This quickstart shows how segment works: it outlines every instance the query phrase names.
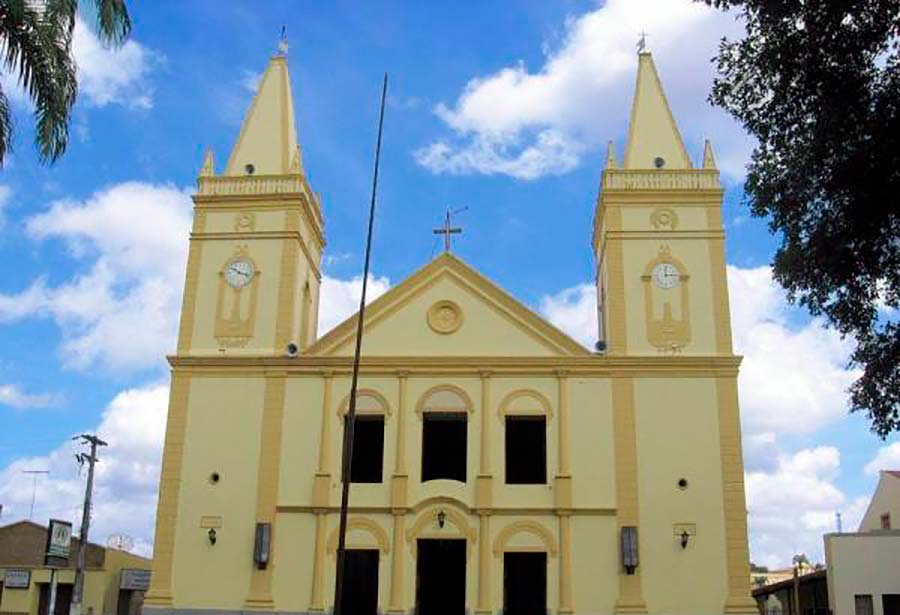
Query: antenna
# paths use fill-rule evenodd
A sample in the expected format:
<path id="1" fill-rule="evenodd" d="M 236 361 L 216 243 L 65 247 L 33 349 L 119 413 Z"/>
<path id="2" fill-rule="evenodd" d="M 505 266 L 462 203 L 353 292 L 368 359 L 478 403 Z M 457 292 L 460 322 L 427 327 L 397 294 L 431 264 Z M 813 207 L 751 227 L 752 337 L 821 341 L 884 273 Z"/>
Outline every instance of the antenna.
<path id="1" fill-rule="evenodd" d="M 29 520 L 33 520 L 34 506 L 35 505 L 36 489 L 37 480 L 39 475 L 48 475 L 50 470 L 23 470 L 24 474 L 32 474 L 32 493 L 29 516 Z"/>
<path id="2" fill-rule="evenodd" d="M 842 516 L 840 511 L 837 511 L 835 514 L 837 531 L 838 533 L 842 533 Z"/>

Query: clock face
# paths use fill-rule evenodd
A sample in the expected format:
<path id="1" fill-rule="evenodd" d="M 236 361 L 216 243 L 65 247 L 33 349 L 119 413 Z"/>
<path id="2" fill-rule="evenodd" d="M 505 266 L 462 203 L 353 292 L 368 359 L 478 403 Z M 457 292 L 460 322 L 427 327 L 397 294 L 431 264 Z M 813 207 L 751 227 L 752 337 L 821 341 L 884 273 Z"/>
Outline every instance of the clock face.
<path id="1" fill-rule="evenodd" d="M 239 289 L 247 285 L 252 279 L 255 273 L 253 264 L 249 260 L 241 259 L 230 261 L 226 266 L 225 271 L 225 279 L 228 284 L 235 289 Z"/>
<path id="2" fill-rule="evenodd" d="M 671 289 L 677 287 L 680 281 L 680 274 L 677 268 L 672 263 L 659 263 L 652 269 L 652 278 L 654 283 L 658 288 L 665 289 Z"/>

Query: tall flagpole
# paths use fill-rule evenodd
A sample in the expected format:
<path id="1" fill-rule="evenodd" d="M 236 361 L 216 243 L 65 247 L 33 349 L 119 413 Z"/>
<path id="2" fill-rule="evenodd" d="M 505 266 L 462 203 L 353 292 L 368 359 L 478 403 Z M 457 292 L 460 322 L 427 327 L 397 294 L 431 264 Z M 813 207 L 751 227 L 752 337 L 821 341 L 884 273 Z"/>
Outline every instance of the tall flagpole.
<path id="1" fill-rule="evenodd" d="M 344 574 L 346 531 L 354 433 L 356 410 L 356 403 L 367 286 L 369 271 L 378 176 L 386 94 L 389 76 L 385 72 L 383 83 L 372 187 L 361 294 L 358 316 L 356 341 L 348 412 L 345 418 L 344 426 L 342 460 L 342 496 L 340 514 L 339 537 L 337 553 L 334 604 L 334 615 L 342 615 L 342 590 Z"/>

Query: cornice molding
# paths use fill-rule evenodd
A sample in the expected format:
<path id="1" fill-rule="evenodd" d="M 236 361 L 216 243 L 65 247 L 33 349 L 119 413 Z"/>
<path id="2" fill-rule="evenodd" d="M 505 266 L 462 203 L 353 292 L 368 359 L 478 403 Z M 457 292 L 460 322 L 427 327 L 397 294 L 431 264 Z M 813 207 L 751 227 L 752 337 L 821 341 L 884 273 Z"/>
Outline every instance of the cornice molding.
<path id="1" fill-rule="evenodd" d="M 532 357 L 498 357 L 470 356 L 445 357 L 423 356 L 395 357 L 362 357 L 360 365 L 362 373 L 412 376 L 462 374 L 476 377 L 488 369 L 494 377 L 536 374 L 555 378 L 558 371 L 563 368 L 570 375 L 622 376 L 651 375 L 674 377 L 686 375 L 717 376 L 736 376 L 742 356 L 653 356 L 617 356 L 595 355 L 590 356 Z M 353 356 L 300 356 L 293 358 L 278 356 L 196 356 L 176 355 L 168 357 L 169 363 L 176 372 L 187 371 L 223 373 L 238 376 L 281 370 L 289 374 L 326 375 L 342 376 L 351 372 L 353 365 Z"/>

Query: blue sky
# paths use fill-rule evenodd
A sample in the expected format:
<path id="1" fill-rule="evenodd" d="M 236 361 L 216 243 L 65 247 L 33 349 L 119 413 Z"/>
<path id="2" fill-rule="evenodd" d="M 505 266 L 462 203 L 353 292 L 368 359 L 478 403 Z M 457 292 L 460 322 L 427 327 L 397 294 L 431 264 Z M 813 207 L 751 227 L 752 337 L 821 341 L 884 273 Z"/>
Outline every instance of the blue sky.
<path id="1" fill-rule="evenodd" d="M 145 552 L 150 549 L 154 500 L 168 382 L 163 356 L 174 348 L 190 211 L 189 196 L 206 147 L 212 147 L 221 166 L 230 151 L 254 85 L 286 24 L 299 132 L 310 183 L 323 197 L 327 239 L 322 328 L 349 314 L 358 285 L 381 74 L 390 73 L 373 271 L 380 291 L 428 261 L 437 249 L 432 231 L 448 207 L 469 207 L 457 220 L 466 231 L 455 243 L 455 253 L 586 344 L 594 337 L 591 222 L 607 139 L 622 151 L 636 63 L 637 32 L 645 31 L 689 151 L 699 158 L 703 138 L 712 139 L 727 188 L 724 212 L 736 348 L 746 356 L 741 382 L 753 557 L 773 565 L 787 563 L 794 550 L 821 556 L 821 532 L 831 530 L 836 509 L 851 528 L 864 509 L 881 466 L 900 467 L 900 443 L 871 436 L 862 417 L 847 417 L 845 387 L 854 377 L 845 364 L 851 345 L 785 303 L 766 266 L 776 245 L 762 221 L 751 219 L 741 197 L 742 166 L 753 145 L 734 122 L 706 102 L 717 39 L 741 33 L 734 18 L 682 0 L 612 0 L 607 3 L 568 0 L 554 2 L 400 3 L 226 2 L 131 3 L 135 26 L 130 43 L 116 52 L 101 49 L 89 29 L 79 24 L 75 44 L 81 90 L 67 155 L 51 168 L 36 161 L 29 105 L 11 89 L 14 76 L 1 78 L 12 98 L 17 132 L 14 153 L 0 173 L 0 259 L 8 265 L 0 282 L 0 496 L 4 522 L 27 515 L 32 486 L 22 469 L 50 468 L 52 475 L 40 481 L 34 518 L 77 517 L 81 486 L 67 438 L 83 430 L 98 430 L 112 441 L 98 482 L 97 535 L 128 532 Z"/>

